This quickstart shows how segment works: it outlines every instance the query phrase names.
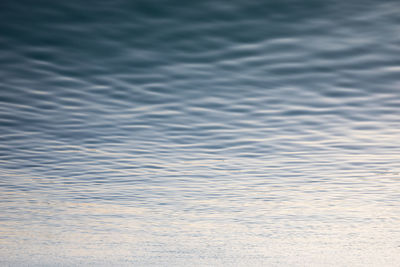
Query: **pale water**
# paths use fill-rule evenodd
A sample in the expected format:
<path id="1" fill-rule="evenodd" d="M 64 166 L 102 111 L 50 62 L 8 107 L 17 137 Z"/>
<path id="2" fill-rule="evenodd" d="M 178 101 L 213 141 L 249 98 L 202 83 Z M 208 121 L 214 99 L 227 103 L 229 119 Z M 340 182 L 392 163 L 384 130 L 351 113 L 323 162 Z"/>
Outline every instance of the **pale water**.
<path id="1" fill-rule="evenodd" d="M 287 0 L 249 1 L 17 1 L 4 0 L 0 7 L 0 266 L 400 266 L 400 1 L 291 1 Z"/>

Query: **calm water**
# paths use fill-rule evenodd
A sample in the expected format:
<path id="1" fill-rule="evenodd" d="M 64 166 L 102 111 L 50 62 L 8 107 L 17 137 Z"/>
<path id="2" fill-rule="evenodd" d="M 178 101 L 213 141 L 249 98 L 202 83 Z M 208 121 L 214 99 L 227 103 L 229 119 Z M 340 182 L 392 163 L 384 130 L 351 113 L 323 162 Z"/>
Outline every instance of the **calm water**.
<path id="1" fill-rule="evenodd" d="M 6 1 L 0 3 L 0 266 L 346 266 L 400 266 L 400 1 L 276 1 L 114 1 Z"/>

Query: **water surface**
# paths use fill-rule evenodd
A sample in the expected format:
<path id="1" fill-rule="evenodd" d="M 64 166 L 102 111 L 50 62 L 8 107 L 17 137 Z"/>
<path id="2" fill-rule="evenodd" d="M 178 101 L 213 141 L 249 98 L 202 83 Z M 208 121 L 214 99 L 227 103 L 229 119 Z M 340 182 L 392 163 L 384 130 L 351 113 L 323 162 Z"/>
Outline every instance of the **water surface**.
<path id="1" fill-rule="evenodd" d="M 395 266 L 400 264 L 400 181 L 400 4 L 396 1 L 232 1 L 224 3 L 220 1 L 71 1 L 4 1 L 0 6 L 0 265 L 8 266 Z"/>

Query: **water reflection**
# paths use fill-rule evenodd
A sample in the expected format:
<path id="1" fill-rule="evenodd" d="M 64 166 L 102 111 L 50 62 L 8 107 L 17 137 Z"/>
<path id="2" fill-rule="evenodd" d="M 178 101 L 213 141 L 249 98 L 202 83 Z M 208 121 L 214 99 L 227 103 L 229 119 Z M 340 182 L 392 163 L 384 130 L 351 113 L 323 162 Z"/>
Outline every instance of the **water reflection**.
<path id="1" fill-rule="evenodd" d="M 398 155 L 400 102 L 398 75 L 399 69 L 399 4 L 393 1 L 349 1 L 345 3 L 284 1 L 263 3 L 234 1 L 228 4 L 206 2 L 192 3 L 165 0 L 161 3 L 116 1 L 112 3 L 44 2 L 33 5 L 19 1 L 5 3 L 0 11 L 0 70 L 0 219 L 0 264 L 8 266 L 52 266 L 56 265 L 201 266 L 325 266 L 394 266 L 398 264 L 399 211 L 398 207 L 400 160 Z"/>

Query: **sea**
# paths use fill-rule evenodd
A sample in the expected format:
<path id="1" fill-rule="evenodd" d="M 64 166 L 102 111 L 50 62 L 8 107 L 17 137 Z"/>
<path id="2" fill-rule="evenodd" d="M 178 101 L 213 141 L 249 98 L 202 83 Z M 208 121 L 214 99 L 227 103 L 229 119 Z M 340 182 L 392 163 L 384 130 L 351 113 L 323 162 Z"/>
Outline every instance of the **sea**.
<path id="1" fill-rule="evenodd" d="M 400 266 L 400 2 L 393 0 L 233 0 L 229 1 L 133 0 L 96 1 L 4 0 L 0 2 L 0 266 Z"/>

